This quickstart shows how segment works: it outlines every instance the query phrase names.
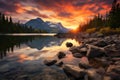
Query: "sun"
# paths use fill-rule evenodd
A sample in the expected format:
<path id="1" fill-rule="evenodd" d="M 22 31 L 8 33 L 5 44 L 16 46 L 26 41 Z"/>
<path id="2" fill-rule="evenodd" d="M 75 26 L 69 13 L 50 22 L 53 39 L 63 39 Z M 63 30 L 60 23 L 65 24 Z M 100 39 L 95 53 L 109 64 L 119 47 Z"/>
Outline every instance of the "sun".
<path id="1" fill-rule="evenodd" d="M 71 30 L 72 31 L 70 32 L 75 34 L 79 32 L 78 28 L 75 28 Z"/>

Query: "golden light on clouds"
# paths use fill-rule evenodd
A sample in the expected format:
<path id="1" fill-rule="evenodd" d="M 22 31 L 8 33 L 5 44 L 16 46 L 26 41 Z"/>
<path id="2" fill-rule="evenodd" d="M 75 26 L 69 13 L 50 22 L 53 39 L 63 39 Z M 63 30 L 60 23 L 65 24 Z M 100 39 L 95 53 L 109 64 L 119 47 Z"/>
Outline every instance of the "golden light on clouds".
<path id="1" fill-rule="evenodd" d="M 8 15 L 12 16 L 15 20 L 16 19 L 15 21 L 19 20 L 24 23 L 31 19 L 36 18 L 38 17 L 43 19 L 44 21 L 61 22 L 65 27 L 75 29 L 79 26 L 79 24 L 86 22 L 87 20 L 88 19 L 95 15 L 99 13 L 103 15 L 110 10 L 111 5 L 113 1 L 114 0 L 28 0 L 30 1 L 26 0 L 23 1 L 19 0 L 15 0 L 11 1 L 8 5 L 8 2 L 9 0 L 4 1 L 2 0 L 0 2 L 0 4 L 3 4 L 0 6 L 0 10 Z"/>

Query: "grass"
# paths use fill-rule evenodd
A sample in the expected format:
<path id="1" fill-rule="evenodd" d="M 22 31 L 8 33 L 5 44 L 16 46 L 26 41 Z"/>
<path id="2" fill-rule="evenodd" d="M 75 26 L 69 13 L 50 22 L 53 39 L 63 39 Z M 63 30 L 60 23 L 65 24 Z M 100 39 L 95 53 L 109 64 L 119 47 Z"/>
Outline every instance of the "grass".
<path id="1" fill-rule="evenodd" d="M 108 27 L 103 27 L 99 29 L 93 28 L 88 29 L 84 32 L 88 33 L 92 33 L 96 32 L 104 34 L 113 34 L 118 33 L 116 34 L 120 33 L 120 28 L 115 28 L 115 29 Z"/>

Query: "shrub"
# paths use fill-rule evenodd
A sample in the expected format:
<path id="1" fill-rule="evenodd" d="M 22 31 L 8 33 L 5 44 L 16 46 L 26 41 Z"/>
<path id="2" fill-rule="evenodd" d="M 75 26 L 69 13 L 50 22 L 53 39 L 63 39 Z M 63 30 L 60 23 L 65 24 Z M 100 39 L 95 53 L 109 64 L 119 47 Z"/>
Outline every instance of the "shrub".
<path id="1" fill-rule="evenodd" d="M 95 28 L 89 28 L 91 29 L 87 29 L 86 32 L 87 33 L 92 33 L 96 32 L 97 29 Z"/>
<path id="2" fill-rule="evenodd" d="M 120 28 L 112 29 L 114 28 L 107 27 L 103 27 L 105 28 L 101 28 L 99 31 L 100 33 L 107 34 L 111 34 L 120 33 Z"/>
<path id="3" fill-rule="evenodd" d="M 101 33 L 107 33 L 111 32 L 111 28 L 109 27 L 106 27 L 102 28 L 98 31 Z"/>

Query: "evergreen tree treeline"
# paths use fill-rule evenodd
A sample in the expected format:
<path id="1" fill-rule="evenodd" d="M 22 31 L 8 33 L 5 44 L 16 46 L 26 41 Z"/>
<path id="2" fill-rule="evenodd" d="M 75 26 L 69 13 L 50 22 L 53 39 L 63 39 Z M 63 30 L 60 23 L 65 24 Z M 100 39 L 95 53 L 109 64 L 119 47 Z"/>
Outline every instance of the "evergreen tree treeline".
<path id="1" fill-rule="evenodd" d="M 112 4 L 111 10 L 107 13 L 106 12 L 106 16 L 104 18 L 103 16 L 99 14 L 96 16 L 94 16 L 94 18 L 90 20 L 85 24 L 79 26 L 79 31 L 82 32 L 80 31 L 85 31 L 86 29 L 95 28 L 98 30 L 103 27 L 108 27 L 116 29 L 114 28 L 120 28 L 120 3 L 117 2 L 117 0 L 114 0 Z"/>
<path id="2" fill-rule="evenodd" d="M 34 29 L 31 27 L 27 27 L 29 26 L 22 25 L 18 22 L 19 23 L 13 23 L 12 18 L 12 17 L 5 16 L 4 14 L 0 13 L 0 33 L 32 33 L 43 32 L 43 31 Z"/>

